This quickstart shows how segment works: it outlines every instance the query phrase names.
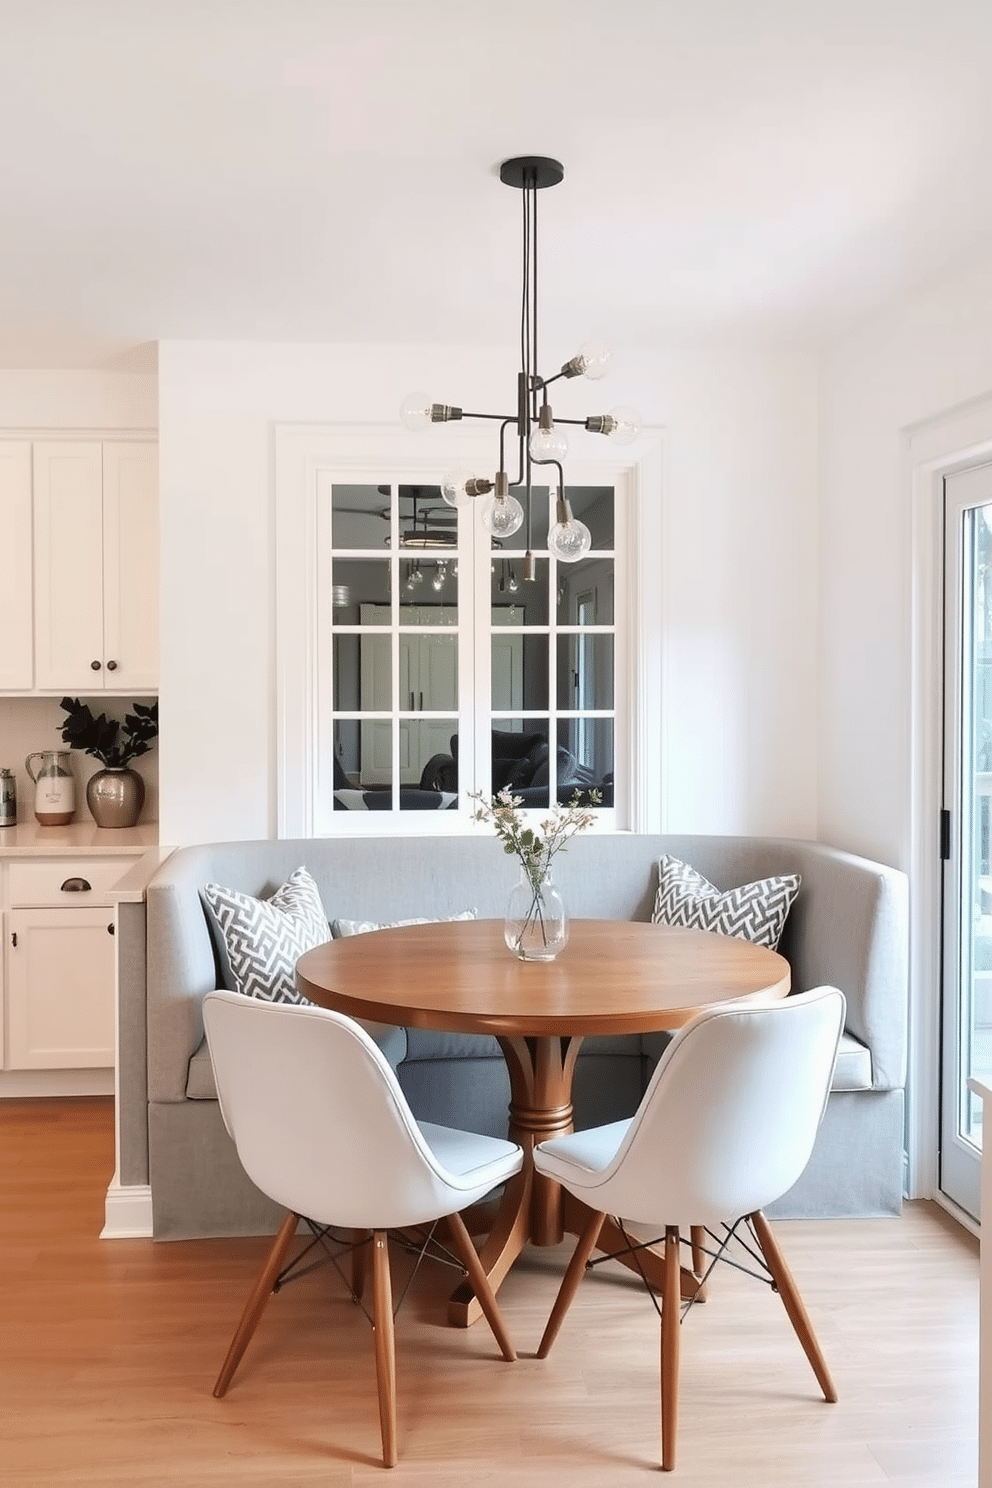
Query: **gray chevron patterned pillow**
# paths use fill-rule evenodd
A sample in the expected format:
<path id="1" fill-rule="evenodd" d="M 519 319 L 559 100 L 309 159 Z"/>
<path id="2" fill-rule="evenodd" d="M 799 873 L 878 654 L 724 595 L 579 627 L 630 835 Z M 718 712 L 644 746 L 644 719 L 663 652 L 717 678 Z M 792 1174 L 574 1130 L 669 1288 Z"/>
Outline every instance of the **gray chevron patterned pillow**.
<path id="1" fill-rule="evenodd" d="M 707 930 L 742 939 L 773 949 L 778 946 L 787 916 L 799 890 L 801 880 L 799 875 L 786 875 L 759 880 L 727 891 L 719 890 L 692 867 L 677 859 L 666 855 L 659 860 L 659 881 L 651 923 Z"/>
<path id="2" fill-rule="evenodd" d="M 266 901 L 213 883 L 205 885 L 202 892 L 218 935 L 222 962 L 226 961 L 224 981 L 229 988 L 264 1001 L 300 1004 L 308 1002 L 295 988 L 295 966 L 300 954 L 330 939 L 330 930 L 317 887 L 307 868 L 300 867 Z"/>

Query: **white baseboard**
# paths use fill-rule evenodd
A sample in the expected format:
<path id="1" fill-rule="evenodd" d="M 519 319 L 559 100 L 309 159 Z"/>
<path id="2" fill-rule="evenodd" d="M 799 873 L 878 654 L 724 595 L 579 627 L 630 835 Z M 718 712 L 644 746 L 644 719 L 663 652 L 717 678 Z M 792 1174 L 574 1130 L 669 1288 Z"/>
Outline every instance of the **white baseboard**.
<path id="1" fill-rule="evenodd" d="M 105 1224 L 100 1237 L 108 1239 L 129 1238 L 151 1238 L 153 1233 L 152 1226 L 152 1193 L 149 1185 L 135 1185 L 123 1186 L 113 1180 L 108 1188 L 105 1201 Z"/>
<path id="2" fill-rule="evenodd" d="M 115 1095 L 115 1073 L 113 1068 L 68 1069 L 0 1071 L 0 1098 L 93 1096 L 91 1095 Z"/>

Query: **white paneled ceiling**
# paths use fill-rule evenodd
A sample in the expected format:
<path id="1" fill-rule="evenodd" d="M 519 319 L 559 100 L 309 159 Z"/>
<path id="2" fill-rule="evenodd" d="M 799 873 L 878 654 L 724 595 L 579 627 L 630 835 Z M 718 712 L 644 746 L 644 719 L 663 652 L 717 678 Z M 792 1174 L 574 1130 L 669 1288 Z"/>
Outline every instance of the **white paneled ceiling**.
<path id="1" fill-rule="evenodd" d="M 160 338 L 504 343 L 518 298 L 519 195 L 498 183 L 498 162 L 514 153 L 551 153 L 565 163 L 565 181 L 540 199 L 543 339 L 570 354 L 576 328 L 626 346 L 753 335 L 806 343 L 823 340 L 904 290 L 992 248 L 992 2 L 985 0 L 495 0 L 0 0 L 0 367 L 122 365 Z"/>

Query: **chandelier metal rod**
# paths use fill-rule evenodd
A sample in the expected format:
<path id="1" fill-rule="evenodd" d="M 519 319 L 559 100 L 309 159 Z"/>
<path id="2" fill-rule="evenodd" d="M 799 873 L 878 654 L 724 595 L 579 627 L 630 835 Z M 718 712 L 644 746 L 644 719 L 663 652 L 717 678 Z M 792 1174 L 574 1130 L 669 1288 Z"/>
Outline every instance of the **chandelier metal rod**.
<path id="1" fill-rule="evenodd" d="M 557 474 L 557 488 L 550 499 L 557 505 L 558 521 L 548 526 L 547 549 L 557 562 L 574 563 L 591 549 L 591 531 L 573 516 L 565 492 L 562 460 L 567 450 L 566 425 L 613 438 L 620 445 L 636 440 L 641 422 L 635 411 L 623 407 L 585 418 L 554 418 L 547 390 L 555 381 L 585 376 L 595 381 L 605 373 L 610 356 L 608 349 L 594 342 L 588 343 L 551 375 L 545 378 L 539 370 L 539 258 L 538 191 L 560 184 L 565 173 L 560 161 L 532 154 L 503 160 L 499 170 L 500 181 L 521 192 L 521 281 L 519 321 L 519 358 L 515 415 L 464 411 L 461 407 L 438 402 L 422 392 L 408 394 L 401 408 L 401 418 L 410 430 L 467 418 L 500 422 L 499 466 L 492 480 L 457 468 L 445 476 L 439 493 L 447 504 L 459 507 L 477 497 L 488 497 L 482 509 L 482 524 L 495 540 L 502 541 L 527 524 L 523 579 L 534 579 L 533 532 L 534 467 L 551 466 Z M 507 430 L 515 424 L 519 465 L 512 483 L 507 468 Z"/>
<path id="2" fill-rule="evenodd" d="M 505 419 L 500 431 L 500 450 L 499 467 L 500 471 L 505 471 L 505 439 L 506 431 L 509 426 L 518 422 L 516 419 Z M 524 476 L 523 459 L 523 447 L 518 440 L 518 450 L 519 454 L 517 478 L 515 482 L 508 482 L 508 489 L 519 488 L 523 481 Z"/>

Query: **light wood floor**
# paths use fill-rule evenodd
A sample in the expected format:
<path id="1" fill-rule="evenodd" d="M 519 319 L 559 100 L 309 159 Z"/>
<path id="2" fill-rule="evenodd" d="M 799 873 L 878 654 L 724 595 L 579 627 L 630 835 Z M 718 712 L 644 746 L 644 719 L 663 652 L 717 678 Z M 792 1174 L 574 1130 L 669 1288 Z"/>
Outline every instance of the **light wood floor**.
<path id="1" fill-rule="evenodd" d="M 449 1488 L 509 1484 L 516 1488 L 607 1488 L 661 1481 L 697 1488 L 707 1485 L 954 1488 L 976 1484 L 978 1245 L 932 1205 L 909 1204 L 900 1220 L 781 1223 L 776 1228 L 806 1300 L 840 1393 L 838 1405 L 824 1404 L 776 1295 L 725 1268 L 684 1326 L 679 1461 L 674 1475 L 651 1478 L 658 1465 L 658 1324 L 647 1297 L 625 1276 L 607 1266 L 585 1281 L 548 1361 L 533 1357 L 570 1246 L 526 1255 L 501 1289 L 501 1305 L 521 1358 L 504 1364 L 484 1323 L 464 1332 L 444 1327 L 443 1299 L 452 1279 L 438 1268 L 419 1275 L 397 1320 L 400 1465 L 388 1473 L 380 1465 L 371 1340 L 364 1320 L 330 1269 L 315 1273 L 274 1297 L 225 1401 L 210 1392 L 265 1242 L 252 1239 L 173 1243 L 99 1240 L 104 1190 L 112 1169 L 112 1110 L 106 1100 L 0 1102 L 0 1482 L 30 1488 L 60 1485 L 331 1485 Z"/>

